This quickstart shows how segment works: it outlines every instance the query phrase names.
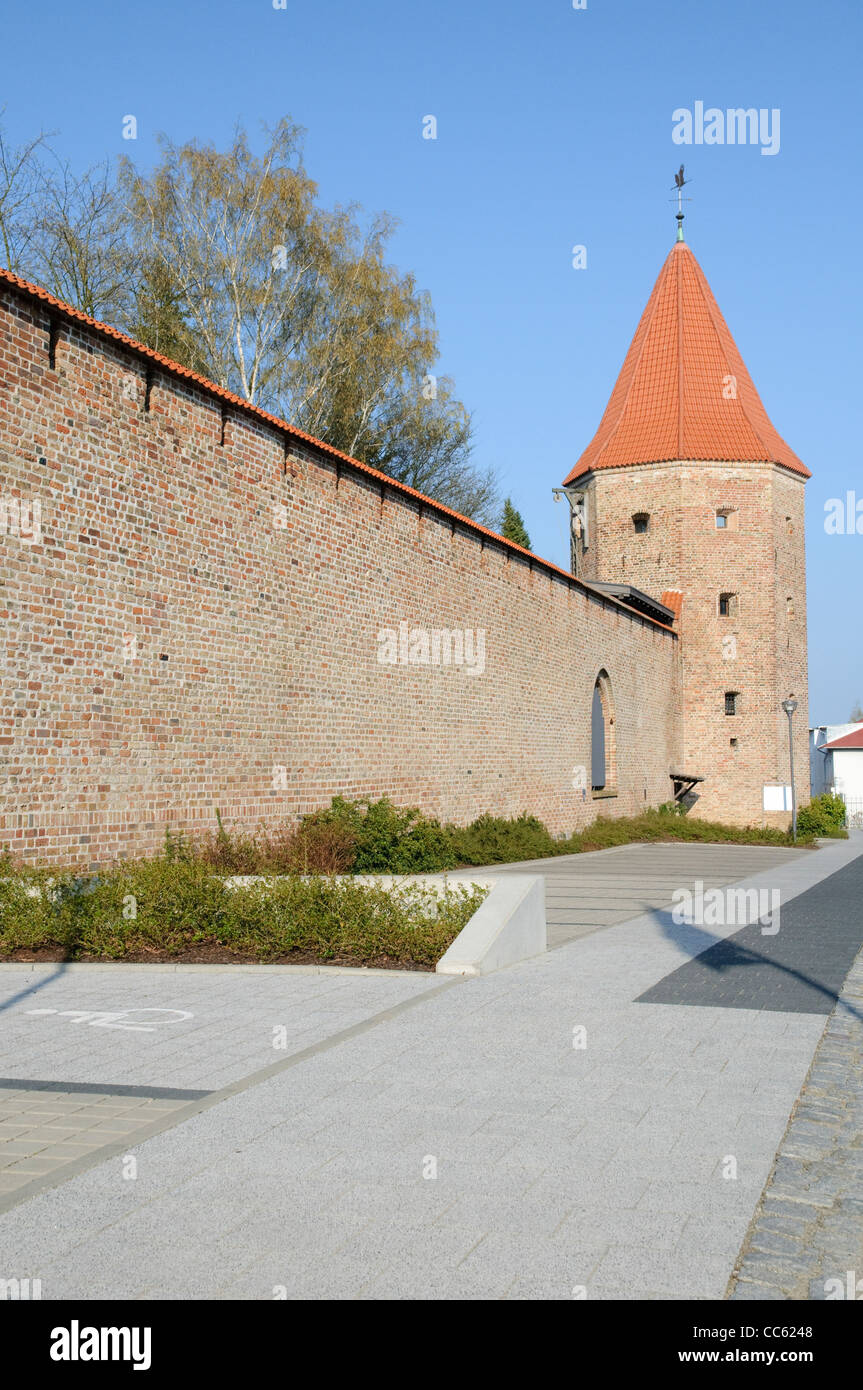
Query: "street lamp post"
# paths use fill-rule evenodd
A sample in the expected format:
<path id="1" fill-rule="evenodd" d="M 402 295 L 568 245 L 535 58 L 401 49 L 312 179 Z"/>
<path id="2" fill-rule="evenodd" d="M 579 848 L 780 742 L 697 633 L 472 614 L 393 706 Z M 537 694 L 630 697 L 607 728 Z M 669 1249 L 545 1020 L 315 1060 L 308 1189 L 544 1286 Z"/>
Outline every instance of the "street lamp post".
<path id="1" fill-rule="evenodd" d="M 793 840 L 796 844 L 797 824 L 797 808 L 794 769 L 793 734 L 792 717 L 798 706 L 797 701 L 792 698 L 788 698 L 782 702 L 782 707 L 788 718 L 791 786 L 792 806 L 792 832 Z"/>

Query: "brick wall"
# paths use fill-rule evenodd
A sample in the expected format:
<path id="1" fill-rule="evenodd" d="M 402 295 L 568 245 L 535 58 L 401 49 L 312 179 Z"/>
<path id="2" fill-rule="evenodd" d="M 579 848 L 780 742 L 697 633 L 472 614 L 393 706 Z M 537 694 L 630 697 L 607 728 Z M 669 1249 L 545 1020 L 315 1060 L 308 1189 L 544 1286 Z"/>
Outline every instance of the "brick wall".
<path id="1" fill-rule="evenodd" d="M 148 385 L 146 360 L 95 329 L 63 321 L 50 367 L 48 315 L 41 304 L 22 293 L 0 295 L 0 498 L 41 503 L 41 537 L 0 536 L 0 614 L 3 624 L 0 724 L 0 842 L 31 861 L 89 863 L 159 848 L 166 830 L 212 828 L 217 807 L 228 825 L 272 823 L 327 803 L 333 794 L 389 796 L 464 823 L 480 813 L 536 812 L 556 833 L 571 830 L 602 814 L 630 814 L 670 798 L 669 772 L 678 758 L 677 637 L 497 542 L 265 423 L 156 368 Z M 485 632 L 484 662 L 471 675 L 464 665 L 413 665 L 381 663 L 380 632 L 408 628 Z M 613 703 L 617 796 L 596 803 L 589 790 L 591 696 L 599 669 L 608 671 Z M 573 786 L 577 767 L 588 768 L 587 791 Z"/>

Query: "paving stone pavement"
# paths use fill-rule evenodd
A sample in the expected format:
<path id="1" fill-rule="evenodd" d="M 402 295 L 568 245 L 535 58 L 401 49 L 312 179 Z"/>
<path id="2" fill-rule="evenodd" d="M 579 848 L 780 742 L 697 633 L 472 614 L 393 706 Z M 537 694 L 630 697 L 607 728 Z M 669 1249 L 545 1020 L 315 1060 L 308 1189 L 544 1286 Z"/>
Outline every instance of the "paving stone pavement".
<path id="1" fill-rule="evenodd" d="M 730 1299 L 812 1300 L 863 1298 L 863 950 L 846 978 L 839 1000 L 829 1018 L 745 1242 L 730 1288 Z"/>
<path id="2" fill-rule="evenodd" d="M 822 1030 L 823 1014 L 635 1002 L 705 945 L 704 935 L 653 910 L 490 976 L 441 987 L 435 976 L 398 976 L 382 983 L 355 975 L 323 1021 L 315 1016 L 325 999 L 312 990 L 299 1002 L 301 977 L 286 975 L 270 986 L 256 973 L 168 980 L 159 967 L 127 967 L 141 973 L 128 999 L 116 998 L 118 976 L 71 974 L 57 993 L 19 998 L 8 1012 L 17 1043 L 5 1052 L 21 1079 L 34 1079 L 21 1010 L 48 1005 L 59 1012 L 25 1020 L 39 1029 L 41 1077 L 69 1077 L 64 1048 L 75 1041 L 75 1069 L 107 1085 L 116 1066 L 151 1084 L 208 1086 L 219 1073 L 235 1079 L 213 1098 L 190 1103 L 189 1118 L 127 1149 L 138 1156 L 137 1178 L 126 1180 L 117 1154 L 16 1205 L 0 1218 L 0 1277 L 41 1278 L 44 1298 L 273 1298 L 275 1290 L 297 1298 L 570 1299 L 583 1286 L 589 1298 L 722 1298 Z M 157 1033 L 127 1033 L 65 1016 L 80 983 L 89 1010 L 137 1007 L 188 1009 L 199 1029 L 198 1056 L 184 1064 L 187 1020 L 162 1044 Z M 751 880 L 782 883 L 784 901 L 824 878 L 824 913 L 829 918 L 830 875 L 861 854 L 863 836 L 775 866 Z M 308 1042 L 275 1070 L 252 1068 L 261 1054 L 258 1033 L 287 1018 Z M 244 981 L 260 982 L 263 1002 L 256 1012 Z M 737 1178 L 725 1178 L 729 1154 L 737 1161 Z M 728 934 L 716 927 L 706 945 Z"/>
<path id="3" fill-rule="evenodd" d="M 0 1198 L 18 1193 L 38 1179 L 58 1177 L 73 1164 L 105 1149 L 108 1144 L 129 1143 L 158 1118 L 167 1121 L 185 1108 L 190 1100 L 202 1098 L 208 1092 L 172 1091 L 165 1088 L 41 1085 L 33 1086 L 0 1079 Z"/>
<path id="4" fill-rule="evenodd" d="M 784 868 L 797 859 L 810 857 L 811 851 L 790 848 L 712 844 L 657 843 L 616 847 L 603 851 L 523 862 L 509 866 L 491 866 L 476 873 L 540 873 L 544 876 L 549 950 L 652 909 L 664 909 L 672 903 L 674 890 L 700 879 L 706 890 L 736 882 L 767 870 Z"/>
<path id="5" fill-rule="evenodd" d="M 643 1002 L 722 1006 L 728 1008 L 766 1008 L 784 1012 L 831 1013 L 863 939 L 863 860 L 862 856 L 838 871 L 831 879 L 831 919 L 823 921 L 823 893 L 820 885 L 800 894 L 766 920 L 767 931 L 757 920 L 710 947 L 656 984 L 640 998 Z"/>
<path id="6" fill-rule="evenodd" d="M 115 965 L 64 964 L 48 965 L 0 964 L 0 1075 L 8 1078 L 155 1085 L 214 1090 L 232 1083 L 274 1061 L 274 1028 L 285 1029 L 278 1039 L 283 1053 L 294 1053 L 389 1007 L 440 985 L 440 977 L 424 972 L 319 968 Z"/>

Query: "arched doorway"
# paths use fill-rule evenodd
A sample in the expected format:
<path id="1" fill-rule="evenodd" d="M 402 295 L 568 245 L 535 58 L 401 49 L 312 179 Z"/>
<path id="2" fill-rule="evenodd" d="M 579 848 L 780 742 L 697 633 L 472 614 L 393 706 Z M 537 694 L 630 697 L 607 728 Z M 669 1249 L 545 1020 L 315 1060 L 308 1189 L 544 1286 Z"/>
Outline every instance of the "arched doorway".
<path id="1" fill-rule="evenodd" d="M 594 795 L 612 795 L 616 789 L 616 766 L 615 721 L 610 679 L 604 668 L 599 673 L 595 682 L 592 699 L 591 722 L 591 785 Z"/>

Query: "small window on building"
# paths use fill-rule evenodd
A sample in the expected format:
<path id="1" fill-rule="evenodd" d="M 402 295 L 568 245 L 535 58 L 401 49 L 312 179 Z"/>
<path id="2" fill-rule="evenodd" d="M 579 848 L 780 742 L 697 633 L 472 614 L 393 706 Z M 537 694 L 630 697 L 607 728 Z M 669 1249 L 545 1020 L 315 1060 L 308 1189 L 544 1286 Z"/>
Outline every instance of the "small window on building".
<path id="1" fill-rule="evenodd" d="M 733 617 L 737 616 L 738 610 L 738 598 L 736 594 L 732 593 L 721 593 L 719 596 L 719 615 L 723 617 Z"/>
<path id="2" fill-rule="evenodd" d="M 649 514 L 643 513 L 639 513 L 632 516 L 633 524 L 636 534 L 643 534 L 648 532 L 649 528 Z"/>
<path id="3" fill-rule="evenodd" d="M 789 621 L 793 619 L 795 611 L 794 606 L 794 600 L 792 596 L 788 596 L 786 600 L 786 617 Z"/>
<path id="4" fill-rule="evenodd" d="M 738 712 L 739 692 L 725 692 L 724 699 L 725 714 L 728 716 L 736 715 Z"/>
<path id="5" fill-rule="evenodd" d="M 794 528 L 792 519 L 790 516 L 786 516 L 785 520 L 786 524 L 786 528 L 787 534 L 792 535 L 794 532 Z"/>
<path id="6" fill-rule="evenodd" d="M 715 525 L 716 529 L 721 529 L 736 530 L 738 525 L 738 514 L 735 508 L 728 507 L 716 509 L 715 518 Z"/>
<path id="7" fill-rule="evenodd" d="M 738 738 L 730 738 L 730 745 L 733 749 L 738 747 Z"/>

